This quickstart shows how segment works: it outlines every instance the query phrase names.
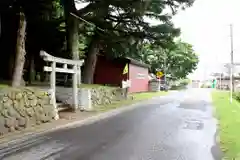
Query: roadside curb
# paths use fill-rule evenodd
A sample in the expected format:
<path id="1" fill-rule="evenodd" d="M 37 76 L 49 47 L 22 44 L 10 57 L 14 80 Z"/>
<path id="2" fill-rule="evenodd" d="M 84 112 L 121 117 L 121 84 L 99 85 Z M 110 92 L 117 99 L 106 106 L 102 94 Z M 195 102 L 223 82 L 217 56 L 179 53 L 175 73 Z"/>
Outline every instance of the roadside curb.
<path id="1" fill-rule="evenodd" d="M 6 137 L 4 137 L 1 139 L 0 140 L 0 147 L 5 146 L 6 146 L 17 143 L 22 142 L 28 139 L 36 137 L 44 134 L 49 133 L 56 131 L 63 130 L 76 127 L 80 127 L 86 125 L 92 124 L 101 120 L 105 119 L 110 118 L 117 115 L 134 109 L 139 107 L 139 106 L 149 102 L 149 101 L 163 98 L 167 96 L 168 95 L 164 95 L 164 96 L 157 97 L 153 97 L 149 99 L 138 102 L 133 104 L 127 105 L 124 107 L 119 108 L 115 109 L 105 112 L 94 115 L 89 117 L 85 119 L 78 120 L 73 122 L 70 122 L 66 124 L 61 125 L 51 128 L 47 128 L 40 130 L 34 131 L 30 131 L 25 133 L 21 133 L 4 138 Z"/>

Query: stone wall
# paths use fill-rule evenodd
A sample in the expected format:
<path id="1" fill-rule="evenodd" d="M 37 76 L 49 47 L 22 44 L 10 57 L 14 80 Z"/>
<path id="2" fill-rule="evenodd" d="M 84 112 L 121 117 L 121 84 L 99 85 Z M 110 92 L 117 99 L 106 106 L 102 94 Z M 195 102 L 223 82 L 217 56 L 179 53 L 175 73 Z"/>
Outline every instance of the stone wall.
<path id="1" fill-rule="evenodd" d="M 156 92 L 160 91 L 160 84 L 159 80 L 152 79 L 154 80 L 149 81 L 149 91 L 152 92 Z"/>
<path id="2" fill-rule="evenodd" d="M 28 88 L 5 88 L 0 90 L 0 134 L 2 134 L 16 130 L 20 130 L 29 127 L 37 125 L 48 122 L 54 119 L 55 114 L 53 105 L 50 104 L 50 99 L 48 94 L 44 91 L 38 89 Z"/>
<path id="3" fill-rule="evenodd" d="M 78 101 L 79 107 L 87 110 L 91 110 L 93 106 L 94 107 L 98 105 L 105 105 L 110 104 L 114 101 L 118 101 L 126 98 L 126 90 L 121 88 L 109 87 L 102 86 L 104 87 L 83 88 L 79 88 L 78 95 Z M 70 107 L 73 103 L 72 94 L 73 94 L 73 90 L 72 88 L 64 87 L 57 87 L 56 90 L 56 98 L 59 102 L 70 105 Z"/>
<path id="4" fill-rule="evenodd" d="M 104 87 L 100 88 L 95 88 L 91 89 L 91 97 L 92 105 L 93 107 L 99 105 L 105 105 L 113 103 L 113 101 L 119 101 L 127 98 L 126 91 L 126 89 L 121 88 L 107 87 Z"/>

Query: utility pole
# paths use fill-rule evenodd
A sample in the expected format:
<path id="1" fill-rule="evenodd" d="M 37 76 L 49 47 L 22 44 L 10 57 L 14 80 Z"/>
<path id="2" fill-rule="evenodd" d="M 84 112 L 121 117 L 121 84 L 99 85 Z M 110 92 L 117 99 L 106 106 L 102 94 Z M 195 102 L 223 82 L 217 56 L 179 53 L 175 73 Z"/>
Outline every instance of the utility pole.
<path id="1" fill-rule="evenodd" d="M 166 88 L 167 84 L 166 79 L 167 81 L 166 77 L 167 63 L 166 64 L 167 58 L 167 54 L 165 50 L 164 53 L 164 83 Z"/>
<path id="2" fill-rule="evenodd" d="M 233 63 L 233 26 L 231 23 L 230 28 L 230 35 L 231 43 L 230 41 L 231 45 L 231 57 L 230 72 L 230 101 L 232 104 L 233 94 L 233 85 L 234 81 L 233 76 L 233 66 L 234 68 Z"/>
<path id="3" fill-rule="evenodd" d="M 220 74 L 220 86 L 219 87 L 221 91 L 222 89 L 222 71 Z"/>

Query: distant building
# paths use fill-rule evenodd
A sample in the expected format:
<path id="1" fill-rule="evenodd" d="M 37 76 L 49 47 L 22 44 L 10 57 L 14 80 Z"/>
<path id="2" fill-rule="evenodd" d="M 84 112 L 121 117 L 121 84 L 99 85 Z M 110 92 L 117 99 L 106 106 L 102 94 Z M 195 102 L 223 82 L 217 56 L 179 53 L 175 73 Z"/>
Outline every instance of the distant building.
<path id="1" fill-rule="evenodd" d="M 200 84 L 201 86 L 200 80 L 192 80 L 191 85 L 192 83 L 192 88 L 200 88 Z"/>
<path id="2" fill-rule="evenodd" d="M 230 87 L 230 78 L 229 76 L 225 76 L 220 79 L 220 77 L 217 78 L 217 88 L 221 88 L 220 87 L 223 89 L 229 89 Z M 240 88 L 240 78 L 239 76 L 235 76 L 237 77 L 234 77 L 234 81 L 233 85 L 235 90 L 239 90 Z"/>

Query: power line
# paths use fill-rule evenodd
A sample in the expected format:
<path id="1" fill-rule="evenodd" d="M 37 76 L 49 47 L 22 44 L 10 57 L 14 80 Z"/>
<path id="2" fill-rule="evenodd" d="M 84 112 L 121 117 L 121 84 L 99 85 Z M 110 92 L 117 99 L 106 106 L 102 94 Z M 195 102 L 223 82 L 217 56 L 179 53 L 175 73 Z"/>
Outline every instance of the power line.
<path id="1" fill-rule="evenodd" d="M 95 24 L 84 19 L 79 16 L 78 16 L 75 14 L 71 12 L 70 14 L 76 18 L 88 24 L 96 27 L 97 29 L 102 31 L 105 32 L 102 28 L 96 26 Z"/>

